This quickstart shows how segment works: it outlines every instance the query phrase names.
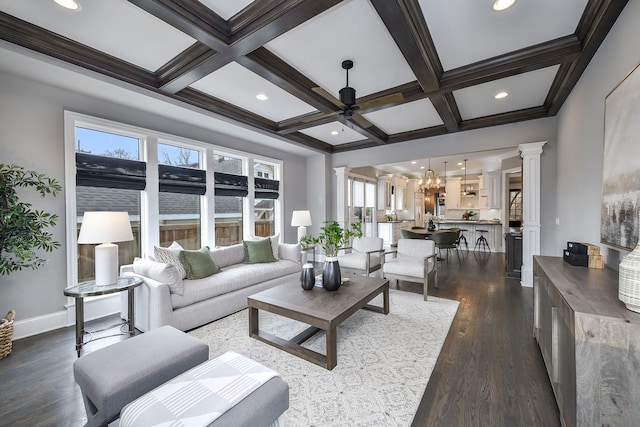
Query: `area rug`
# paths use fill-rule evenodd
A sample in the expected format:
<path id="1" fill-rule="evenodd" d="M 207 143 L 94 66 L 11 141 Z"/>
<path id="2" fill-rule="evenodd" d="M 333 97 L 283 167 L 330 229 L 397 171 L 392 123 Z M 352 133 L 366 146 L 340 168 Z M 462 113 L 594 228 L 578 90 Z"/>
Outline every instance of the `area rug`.
<path id="1" fill-rule="evenodd" d="M 458 302 L 432 297 L 425 302 L 422 295 L 390 289 L 390 313 L 385 315 L 361 309 L 337 328 L 337 366 L 330 371 L 249 337 L 247 309 L 192 331 L 189 334 L 204 341 L 210 346 L 210 357 L 215 357 L 227 351 L 234 351 L 251 358 L 279 372 L 290 388 L 290 406 L 285 415 L 285 425 L 290 427 L 305 426 L 349 427 L 362 426 L 410 426 L 458 306 Z M 260 328 L 288 340 L 308 326 L 301 323 L 260 311 Z M 322 332 L 305 343 L 306 347 L 325 354 L 325 337 Z M 383 305 L 380 295 L 372 304 Z"/>

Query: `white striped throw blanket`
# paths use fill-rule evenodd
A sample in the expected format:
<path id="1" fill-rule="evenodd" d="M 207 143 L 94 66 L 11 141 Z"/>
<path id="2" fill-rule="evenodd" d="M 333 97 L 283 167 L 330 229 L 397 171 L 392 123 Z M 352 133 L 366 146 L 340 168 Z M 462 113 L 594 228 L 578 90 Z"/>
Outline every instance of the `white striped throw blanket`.
<path id="1" fill-rule="evenodd" d="M 216 358 L 203 363 L 180 375 L 137 399 L 123 408 L 120 419 L 120 427 L 146 427 L 163 425 L 190 426 L 207 426 L 243 399 L 272 378 L 278 376 L 278 373 L 248 358 L 233 352 L 228 352 Z"/>

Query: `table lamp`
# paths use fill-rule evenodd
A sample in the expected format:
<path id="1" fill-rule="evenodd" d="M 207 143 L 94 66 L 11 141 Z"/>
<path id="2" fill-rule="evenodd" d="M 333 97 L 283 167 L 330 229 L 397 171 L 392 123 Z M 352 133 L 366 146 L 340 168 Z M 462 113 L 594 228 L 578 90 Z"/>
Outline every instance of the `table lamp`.
<path id="1" fill-rule="evenodd" d="M 112 242 L 133 241 L 133 236 L 127 212 L 123 212 L 101 211 L 102 212 L 85 212 L 78 238 L 78 244 L 98 244 L 95 248 L 95 279 L 96 285 L 106 285 L 116 283 L 118 275 L 118 246 Z"/>
<path id="2" fill-rule="evenodd" d="M 291 226 L 298 226 L 297 232 L 298 242 L 300 242 L 301 238 L 306 235 L 306 226 L 312 225 L 310 211 L 306 210 L 300 211 L 293 211 Z"/>

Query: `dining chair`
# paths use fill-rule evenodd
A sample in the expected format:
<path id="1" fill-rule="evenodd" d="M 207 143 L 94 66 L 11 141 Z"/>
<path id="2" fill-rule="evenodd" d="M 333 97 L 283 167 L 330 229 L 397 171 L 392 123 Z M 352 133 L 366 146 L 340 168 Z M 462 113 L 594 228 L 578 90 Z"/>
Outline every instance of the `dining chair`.
<path id="1" fill-rule="evenodd" d="M 457 243 L 459 233 L 454 230 L 444 230 L 430 236 L 431 240 L 433 240 L 437 249 L 438 249 L 439 257 L 442 258 L 442 254 L 441 253 L 443 249 L 446 250 L 446 255 L 447 265 L 449 262 L 449 254 L 452 249 L 456 251 L 456 254 L 458 258 L 459 264 L 461 267 L 461 261 Z"/>

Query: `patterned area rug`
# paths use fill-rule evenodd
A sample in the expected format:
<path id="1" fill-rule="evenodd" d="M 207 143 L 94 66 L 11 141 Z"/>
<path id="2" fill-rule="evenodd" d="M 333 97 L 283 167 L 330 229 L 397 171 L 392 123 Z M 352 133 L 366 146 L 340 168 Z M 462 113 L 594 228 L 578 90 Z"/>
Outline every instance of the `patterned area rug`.
<path id="1" fill-rule="evenodd" d="M 248 314 L 245 310 L 194 330 L 189 333 L 209 344 L 211 359 L 227 351 L 234 351 L 251 358 L 279 372 L 290 388 L 290 406 L 285 415 L 285 425 L 290 427 L 307 426 L 353 427 L 358 426 L 409 426 L 413 418 L 457 309 L 459 302 L 431 297 L 425 302 L 421 295 L 391 289 L 390 294 L 390 314 L 385 315 L 361 309 L 337 328 L 337 366 L 330 371 L 249 337 L 248 332 Z M 305 329 L 308 325 L 260 311 L 260 329 L 288 339 Z M 317 334 L 304 345 L 325 354 L 325 334 Z M 382 306 L 382 299 L 380 295 L 372 304 Z"/>

